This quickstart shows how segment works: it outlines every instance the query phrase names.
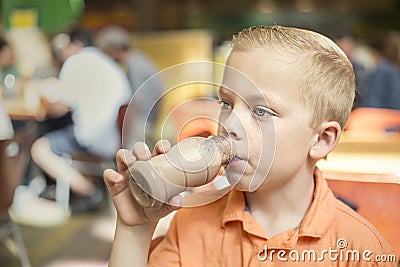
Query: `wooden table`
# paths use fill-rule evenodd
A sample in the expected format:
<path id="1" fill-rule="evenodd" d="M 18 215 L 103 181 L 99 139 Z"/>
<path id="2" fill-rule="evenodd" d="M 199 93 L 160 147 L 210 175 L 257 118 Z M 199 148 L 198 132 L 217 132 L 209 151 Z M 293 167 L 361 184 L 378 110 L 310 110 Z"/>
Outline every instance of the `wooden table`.
<path id="1" fill-rule="evenodd" d="M 357 207 L 357 212 L 373 224 L 387 241 L 393 246 L 397 259 L 400 259 L 400 229 L 398 226 L 400 222 L 400 134 L 374 134 L 370 133 L 354 134 L 344 134 L 342 139 L 332 153 L 328 156 L 326 161 L 319 162 L 318 165 L 327 179 L 328 183 L 334 194 L 351 203 Z"/>
<path id="2" fill-rule="evenodd" d="M 384 133 L 380 134 L 376 133 L 354 133 L 352 134 L 344 134 L 334 151 L 329 154 L 326 160 L 321 160 L 317 165 L 324 173 L 326 177 L 335 180 L 342 180 L 364 182 L 376 182 L 400 184 L 400 134 L 392 133 Z"/>
<path id="3" fill-rule="evenodd" d="M 26 91 L 16 95 L 10 98 L 1 97 L 5 108 L 8 114 L 10 115 L 11 119 L 18 120 L 34 120 L 41 121 L 45 119 L 45 110 L 42 104 L 40 97 L 36 92 L 32 91 Z"/>

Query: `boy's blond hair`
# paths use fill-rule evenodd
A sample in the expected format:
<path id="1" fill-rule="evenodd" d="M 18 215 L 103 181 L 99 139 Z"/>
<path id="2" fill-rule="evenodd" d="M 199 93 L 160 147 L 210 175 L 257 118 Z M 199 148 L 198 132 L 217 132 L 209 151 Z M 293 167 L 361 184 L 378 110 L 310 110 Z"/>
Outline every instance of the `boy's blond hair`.
<path id="1" fill-rule="evenodd" d="M 311 126 L 316 129 L 323 121 L 337 121 L 343 129 L 346 123 L 352 107 L 355 95 L 355 87 L 354 72 L 351 64 L 344 52 L 330 39 L 318 33 L 301 29 L 279 26 L 257 26 L 243 30 L 233 37 L 232 42 L 233 49 L 248 50 L 268 48 L 281 53 L 289 53 L 293 55 L 293 64 L 289 64 L 294 67 L 293 72 L 298 73 L 295 77 L 299 81 L 295 84 L 299 87 L 301 97 L 303 102 L 311 106 L 314 111 L 314 116 Z"/>

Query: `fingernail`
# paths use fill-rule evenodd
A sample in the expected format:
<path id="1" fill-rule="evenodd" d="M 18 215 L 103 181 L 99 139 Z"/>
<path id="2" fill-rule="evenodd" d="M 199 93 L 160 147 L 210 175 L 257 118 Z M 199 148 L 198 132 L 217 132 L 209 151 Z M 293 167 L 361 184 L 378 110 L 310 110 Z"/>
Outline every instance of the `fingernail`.
<path id="1" fill-rule="evenodd" d="M 136 160 L 136 159 L 132 154 L 131 152 L 127 151 L 123 154 L 125 155 L 126 164 L 129 165 L 133 164 Z"/>
<path id="2" fill-rule="evenodd" d="M 117 174 L 115 178 L 115 181 L 118 182 L 122 181 L 123 180 L 123 176 L 121 174 Z"/>
<path id="3" fill-rule="evenodd" d="M 167 141 L 163 141 L 162 143 L 162 147 L 164 151 L 166 151 L 170 149 L 171 147 L 170 143 Z"/>
<path id="4" fill-rule="evenodd" d="M 147 147 L 145 150 L 146 156 L 149 160 L 151 157 L 151 153 L 149 149 Z"/>

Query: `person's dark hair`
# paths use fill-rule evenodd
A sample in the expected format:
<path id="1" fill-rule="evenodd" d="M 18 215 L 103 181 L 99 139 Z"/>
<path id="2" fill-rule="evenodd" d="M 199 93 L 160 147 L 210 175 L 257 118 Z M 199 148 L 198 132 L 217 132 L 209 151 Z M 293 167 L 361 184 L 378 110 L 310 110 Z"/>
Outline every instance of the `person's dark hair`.
<path id="1" fill-rule="evenodd" d="M 356 40 L 356 34 L 350 29 L 346 27 L 339 27 L 334 30 L 333 34 L 331 34 L 333 40 L 339 40 L 345 38 L 350 38 L 354 40 Z"/>
<path id="2" fill-rule="evenodd" d="M 91 32 L 85 29 L 78 27 L 72 27 L 68 32 L 69 38 L 70 36 L 70 41 L 73 42 L 78 41 L 82 43 L 84 47 L 91 46 L 93 45 L 93 36 Z"/>
<path id="3" fill-rule="evenodd" d="M 378 52 L 383 55 L 385 55 L 386 49 L 385 42 L 386 44 L 387 37 L 387 33 L 384 31 L 380 31 L 374 30 L 376 31 L 371 31 L 370 35 L 368 36 L 367 41 L 368 46 L 372 48 Z"/>
<path id="4" fill-rule="evenodd" d="M 0 37 L 0 51 L 4 49 L 3 48 L 9 45 L 7 41 L 2 37 Z"/>

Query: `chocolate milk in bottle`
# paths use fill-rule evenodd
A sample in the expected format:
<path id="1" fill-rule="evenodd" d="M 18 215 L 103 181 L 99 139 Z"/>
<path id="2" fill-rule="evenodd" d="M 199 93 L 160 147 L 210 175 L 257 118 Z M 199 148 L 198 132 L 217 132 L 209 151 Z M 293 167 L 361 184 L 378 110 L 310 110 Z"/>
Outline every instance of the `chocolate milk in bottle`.
<path id="1" fill-rule="evenodd" d="M 178 143 L 170 149 L 167 153 L 156 156 L 146 161 L 136 161 L 129 169 L 130 173 L 129 184 L 132 193 L 140 205 L 144 207 L 159 208 L 163 203 L 167 203 L 174 196 L 184 191 L 189 188 L 203 185 L 211 181 L 217 175 L 221 168 L 226 166 L 233 158 L 235 153 L 228 135 L 222 134 L 206 138 L 202 137 L 192 137 L 184 140 Z"/>

